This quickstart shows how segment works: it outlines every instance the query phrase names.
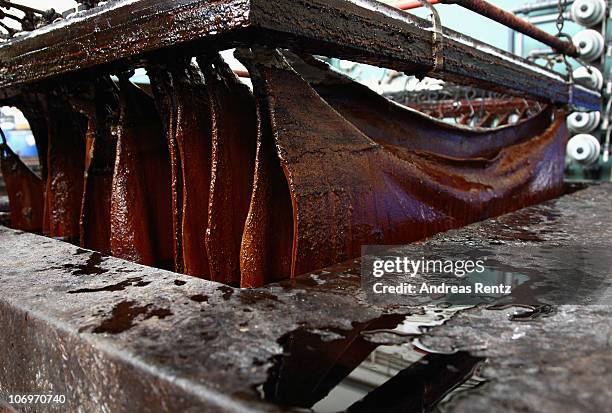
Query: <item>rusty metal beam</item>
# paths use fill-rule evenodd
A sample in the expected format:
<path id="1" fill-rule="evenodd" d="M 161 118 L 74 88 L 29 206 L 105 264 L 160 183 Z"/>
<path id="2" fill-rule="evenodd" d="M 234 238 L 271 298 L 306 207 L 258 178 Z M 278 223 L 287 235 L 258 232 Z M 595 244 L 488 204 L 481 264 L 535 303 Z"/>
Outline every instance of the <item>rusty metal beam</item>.
<path id="1" fill-rule="evenodd" d="M 97 66 L 109 70 L 126 63 L 137 65 L 154 52 L 172 56 L 178 53 L 192 55 L 201 53 L 204 49 L 217 50 L 239 45 L 265 44 L 338 57 L 412 73 L 427 74 L 433 66 L 431 26 L 429 22 L 373 0 L 303 0 L 298 2 L 287 0 L 223 0 L 212 2 L 201 0 L 157 1 L 123 0 L 84 12 L 80 17 L 51 25 L 1 45 L 0 50 L 0 97 L 10 88 Z M 445 63 L 435 76 L 460 83 L 478 85 L 484 88 L 508 91 L 559 104 L 571 104 L 588 109 L 600 109 L 599 93 L 577 86 L 569 86 L 563 76 L 515 56 L 450 30 L 444 30 L 443 46 L 440 51 Z"/>

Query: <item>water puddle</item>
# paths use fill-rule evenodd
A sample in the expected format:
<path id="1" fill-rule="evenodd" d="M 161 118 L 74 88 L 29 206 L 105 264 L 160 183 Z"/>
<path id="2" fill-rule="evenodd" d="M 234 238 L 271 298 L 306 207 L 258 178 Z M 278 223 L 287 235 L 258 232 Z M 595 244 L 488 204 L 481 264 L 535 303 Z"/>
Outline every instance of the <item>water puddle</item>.
<path id="1" fill-rule="evenodd" d="M 569 245 L 506 243 L 495 245 L 447 242 L 425 246 L 412 245 L 395 248 L 383 247 L 367 254 L 362 267 L 362 286 L 371 302 L 377 304 L 399 305 L 411 302 L 456 305 L 489 305 L 491 309 L 503 309 L 511 305 L 528 308 L 534 314 L 516 314 L 515 320 L 537 318 L 552 313 L 552 307 L 559 305 L 582 305 L 609 304 L 612 299 L 612 282 L 609 277 L 609 268 L 612 261 L 612 250 L 606 246 L 592 245 Z M 440 268 L 431 272 L 422 271 L 417 274 L 396 271 L 383 274 L 380 278 L 374 277 L 372 270 L 376 262 L 392 262 L 398 259 L 415 259 L 420 263 L 446 263 L 457 264 L 471 261 L 483 264 L 477 271 L 456 275 Z"/>
<path id="2" fill-rule="evenodd" d="M 279 341 L 285 352 L 274 358 L 267 380 L 258 390 L 265 400 L 284 407 L 303 408 L 319 413 L 352 412 L 367 412 L 430 411 L 453 390 L 468 380 L 482 360 L 465 353 L 441 354 L 427 351 L 414 345 L 413 340 L 421 334 L 424 327 L 441 325 L 455 313 L 466 307 L 451 307 L 447 308 L 427 307 L 424 313 L 406 316 L 400 315 L 387 315 L 365 323 L 354 324 L 351 330 L 326 329 L 310 330 L 303 327 L 283 336 Z"/>

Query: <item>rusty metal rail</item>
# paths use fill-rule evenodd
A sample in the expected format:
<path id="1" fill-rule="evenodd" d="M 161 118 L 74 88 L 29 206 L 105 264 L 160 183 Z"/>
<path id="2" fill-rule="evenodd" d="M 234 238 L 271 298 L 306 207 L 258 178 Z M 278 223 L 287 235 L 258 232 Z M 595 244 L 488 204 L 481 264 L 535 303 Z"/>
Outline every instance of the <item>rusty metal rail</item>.
<path id="1" fill-rule="evenodd" d="M 223 0 L 212 2 L 201 0 L 135 0 L 121 0 L 86 11 L 74 18 L 52 24 L 0 45 L 0 97 L 7 97 L 18 92 L 23 85 L 86 69 L 103 66 L 105 70 L 139 64 L 153 54 L 179 54 L 196 55 L 205 50 L 220 50 L 240 45 L 263 44 L 353 60 L 416 74 L 431 74 L 434 63 L 431 26 L 429 22 L 373 0 L 305 0 L 298 2 L 286 0 Z M 443 47 L 439 52 L 445 65 L 433 75 L 454 82 L 477 85 L 483 88 L 507 91 L 558 104 L 570 104 L 588 109 L 599 109 L 600 94 L 577 85 L 569 85 L 564 76 L 540 67 L 523 59 L 450 30 L 444 30 Z"/>

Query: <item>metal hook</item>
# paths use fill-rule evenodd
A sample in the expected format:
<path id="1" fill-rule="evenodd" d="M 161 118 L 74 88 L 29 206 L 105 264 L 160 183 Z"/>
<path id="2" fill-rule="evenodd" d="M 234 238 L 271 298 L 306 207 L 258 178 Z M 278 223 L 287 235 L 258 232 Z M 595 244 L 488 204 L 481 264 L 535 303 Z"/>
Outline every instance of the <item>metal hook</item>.
<path id="1" fill-rule="evenodd" d="M 426 0 L 419 0 L 421 4 L 429 10 L 432 18 L 432 53 L 434 62 L 430 73 L 441 71 L 444 65 L 443 46 L 444 35 L 440 17 L 434 6 Z"/>

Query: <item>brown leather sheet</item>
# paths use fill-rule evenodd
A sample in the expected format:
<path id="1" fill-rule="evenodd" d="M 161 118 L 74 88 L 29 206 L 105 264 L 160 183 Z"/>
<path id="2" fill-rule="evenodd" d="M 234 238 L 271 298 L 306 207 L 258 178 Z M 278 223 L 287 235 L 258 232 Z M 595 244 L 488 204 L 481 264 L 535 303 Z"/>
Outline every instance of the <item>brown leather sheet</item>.
<path id="1" fill-rule="evenodd" d="M 249 207 L 255 157 L 256 131 L 256 114 L 254 98 L 246 86 L 242 85 L 219 55 L 198 58 L 199 68 L 187 63 L 180 65 L 152 66 L 149 71 L 158 108 L 163 119 L 171 155 L 173 200 L 175 259 L 177 271 L 236 286 L 240 285 L 240 261 L 239 256 L 244 224 Z"/>
<path id="2" fill-rule="evenodd" d="M 174 74 L 170 72 L 167 66 L 152 65 L 146 69 L 151 82 L 151 86 L 158 112 L 163 124 L 166 136 L 170 160 L 171 180 L 172 218 L 172 236 L 174 267 L 175 272 L 184 273 L 182 240 L 183 192 L 183 180 L 180 156 L 177 139 L 177 124 L 179 120 L 179 108 L 173 85 L 174 79 Z"/>
<path id="3" fill-rule="evenodd" d="M 174 243 L 176 270 L 189 275 L 210 279 L 209 261 L 206 252 L 205 237 L 208 221 L 208 209 L 210 185 L 212 140 L 211 135 L 212 127 L 208 93 L 200 70 L 191 63 L 180 66 L 160 68 L 154 68 L 151 72 L 152 83 L 159 109 L 164 119 L 171 159 L 172 170 Z"/>
<path id="4" fill-rule="evenodd" d="M 241 281 L 240 264 L 240 251 L 244 227 L 250 204 L 253 181 L 256 150 L 257 123 L 255 101 L 248 87 L 242 84 L 222 59 L 217 56 L 199 58 L 198 62 L 205 75 L 207 89 L 209 93 L 212 124 L 212 162 L 210 196 L 208 208 L 208 225 L 206 235 L 206 247 L 209 259 L 212 280 L 239 287 Z"/>
<path id="5" fill-rule="evenodd" d="M 41 178 L 39 177 L 23 163 L 19 156 L 14 153 L 6 143 L 3 136 L 3 141 L 0 145 L 0 167 L 4 180 L 9 200 L 11 215 L 11 227 L 20 230 L 34 232 L 42 232 L 44 204 L 44 184 Z"/>
<path id="6" fill-rule="evenodd" d="M 376 108 L 382 106 L 374 95 L 361 97 L 361 102 L 377 111 L 376 127 L 370 126 L 366 116 L 350 116 L 359 126 L 346 119 L 317 94 L 313 88 L 291 69 L 278 53 L 261 54 L 244 60 L 249 66 L 260 111 L 260 148 L 277 149 L 275 154 L 266 153 L 267 165 L 260 165 L 264 158 L 258 160 L 258 171 L 267 170 L 265 184 L 256 181 L 255 188 L 288 187 L 289 199 L 280 200 L 281 192 L 258 202 L 265 206 L 257 208 L 256 195 L 247 222 L 270 222 L 272 214 L 278 227 L 272 236 L 283 240 L 274 244 L 268 237 L 257 244 L 243 244 L 243 258 L 260 257 L 256 260 L 242 259 L 243 274 L 263 274 L 264 282 L 301 274 L 358 256 L 362 245 L 409 243 L 439 232 L 510 211 L 560 195 L 562 190 L 565 140 L 567 135 L 562 113 L 555 113 L 555 120 L 550 122 L 552 112 L 548 111 L 516 127 L 494 133 L 497 137 L 477 133 L 472 136 L 410 111 L 400 112 L 408 116 L 403 128 L 418 138 L 405 138 L 401 132 L 385 134 L 385 123 L 402 124 L 401 115 L 388 116 L 388 112 Z M 422 129 L 410 130 L 409 124 L 419 124 Z M 284 219 L 290 212 L 293 218 L 291 223 Z M 290 253 L 287 247 L 290 238 L 293 244 Z"/>
<path id="7" fill-rule="evenodd" d="M 168 151 L 162 125 L 152 99 L 125 78 L 120 79 L 120 115 L 118 133 L 117 151 L 113 179 L 111 202 L 111 251 L 114 256 L 143 264 L 163 268 L 173 269 L 171 180 L 170 163 Z"/>
<path id="8" fill-rule="evenodd" d="M 117 138 L 114 134 L 119 110 L 118 106 L 117 89 L 109 78 L 97 79 L 94 86 L 94 98 L 84 111 L 88 118 L 88 124 L 85 167 L 85 176 L 83 197 L 80 222 L 80 246 L 98 251 L 104 254 L 111 254 L 111 223 L 110 216 L 113 175 L 116 153 Z"/>
<path id="9" fill-rule="evenodd" d="M 47 122 L 48 136 L 47 171 L 43 231 L 47 236 L 61 238 L 70 242 L 78 242 L 80 235 L 80 220 L 83 189 L 87 124 L 87 119 L 73 109 L 70 103 L 61 96 L 49 96 L 47 100 L 48 104 Z"/>
<path id="10" fill-rule="evenodd" d="M 563 113 L 549 108 L 517 125 L 494 129 L 473 129 L 449 125 L 385 99 L 369 89 L 334 72 L 318 61 L 268 50 L 240 53 L 251 73 L 255 96 L 241 84 L 219 56 L 200 57 L 197 66 L 187 62 L 149 68 L 155 101 L 123 77 L 120 82 L 118 103 L 112 101 L 115 87 L 107 81 L 97 85 L 93 107 L 85 108 L 89 122 L 57 97 L 49 107 L 44 126 L 48 129 L 48 175 L 43 228 L 49 235 L 75 239 L 80 232 L 82 245 L 126 259 L 242 287 L 253 287 L 316 270 L 359 256 L 363 245 L 409 243 L 446 230 L 512 211 L 562 194 L 566 130 Z M 2 166 L 17 165 L 17 190 L 35 192 L 36 182 L 8 152 Z M 32 194 L 27 201 L 34 208 L 37 198 Z M 112 134 L 116 122 L 117 140 Z M 90 143 L 86 153 L 86 132 Z M 83 189 L 83 170 L 87 172 Z"/>
<path id="11" fill-rule="evenodd" d="M 356 82 L 333 70 L 326 64 L 311 57 L 305 57 L 305 61 L 290 53 L 284 54 L 293 68 L 310 84 L 319 96 L 345 119 L 373 140 L 380 143 L 400 146 L 417 151 L 425 151 L 454 158 L 471 158 L 493 156 L 502 148 L 521 142 L 543 133 L 548 125 L 547 117 L 550 117 L 550 112 L 544 111 L 536 116 L 537 120 L 522 121 L 514 125 L 491 129 L 464 127 L 455 126 L 396 103 L 376 93 L 366 86 Z"/>

